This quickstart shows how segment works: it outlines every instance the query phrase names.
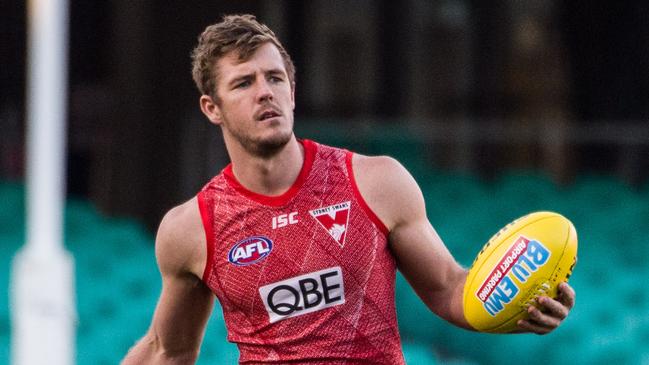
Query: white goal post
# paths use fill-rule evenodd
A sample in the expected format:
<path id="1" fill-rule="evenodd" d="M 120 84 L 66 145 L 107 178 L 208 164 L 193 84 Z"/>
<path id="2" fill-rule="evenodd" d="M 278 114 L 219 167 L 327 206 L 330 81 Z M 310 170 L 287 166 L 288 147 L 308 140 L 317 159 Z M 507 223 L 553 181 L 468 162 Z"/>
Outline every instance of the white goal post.
<path id="1" fill-rule="evenodd" d="M 68 0 L 28 0 L 28 34 L 27 125 L 26 211 L 27 215 L 26 243 L 13 260 L 10 286 L 11 332 L 11 363 L 15 365 L 70 365 L 75 363 L 75 336 L 76 320 L 73 258 L 63 247 L 63 216 L 65 197 L 65 138 L 67 107 Z"/>

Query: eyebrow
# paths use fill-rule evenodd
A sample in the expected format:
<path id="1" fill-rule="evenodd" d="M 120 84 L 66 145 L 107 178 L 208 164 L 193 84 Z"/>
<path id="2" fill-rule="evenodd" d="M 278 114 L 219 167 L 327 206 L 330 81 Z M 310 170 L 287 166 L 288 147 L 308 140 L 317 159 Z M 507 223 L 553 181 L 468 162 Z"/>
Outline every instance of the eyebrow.
<path id="1" fill-rule="evenodd" d="M 265 71 L 265 74 L 270 74 L 274 75 L 279 74 L 286 74 L 286 72 L 280 69 L 275 68 L 273 69 L 272 69 Z"/>

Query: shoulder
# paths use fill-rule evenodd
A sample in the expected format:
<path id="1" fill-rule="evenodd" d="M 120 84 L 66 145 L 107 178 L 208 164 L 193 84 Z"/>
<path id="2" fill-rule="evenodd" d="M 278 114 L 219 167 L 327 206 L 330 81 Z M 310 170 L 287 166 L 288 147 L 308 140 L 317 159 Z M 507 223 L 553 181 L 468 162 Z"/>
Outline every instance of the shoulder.
<path id="1" fill-rule="evenodd" d="M 356 153 L 353 153 L 353 157 L 352 160 L 354 168 L 354 172 L 357 174 L 370 174 L 377 173 L 382 170 L 386 170 L 392 172 L 406 171 L 399 161 L 389 156 L 368 156 Z"/>
<path id="2" fill-rule="evenodd" d="M 421 214 L 425 214 L 425 206 L 423 196 L 418 185 L 412 176 L 402 164 L 394 158 L 386 156 L 367 156 L 354 154 L 352 160 L 352 169 L 359 191 L 369 206 L 390 231 L 402 222 Z"/>
<path id="3" fill-rule="evenodd" d="M 186 202 L 173 208 L 166 213 L 161 222 L 156 235 L 156 257 L 162 273 L 192 273 L 200 277 L 202 269 L 201 265 L 204 261 L 206 239 L 197 200 L 195 196 Z"/>

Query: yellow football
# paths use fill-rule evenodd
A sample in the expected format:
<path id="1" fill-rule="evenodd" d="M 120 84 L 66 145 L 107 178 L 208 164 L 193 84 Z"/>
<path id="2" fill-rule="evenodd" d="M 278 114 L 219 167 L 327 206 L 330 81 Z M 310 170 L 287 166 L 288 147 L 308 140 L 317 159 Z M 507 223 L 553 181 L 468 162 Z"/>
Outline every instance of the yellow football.
<path id="1" fill-rule="evenodd" d="M 463 292 L 463 306 L 466 319 L 477 331 L 496 333 L 508 333 L 518 328 L 517 321 L 528 317 L 527 308 L 536 304 L 536 299 L 542 295 L 556 298 L 558 285 L 568 280 L 576 263 L 577 247 L 577 235 L 573 224 L 560 214 L 549 212 L 534 212 L 512 222 L 500 230 L 483 247 L 470 268 Z"/>

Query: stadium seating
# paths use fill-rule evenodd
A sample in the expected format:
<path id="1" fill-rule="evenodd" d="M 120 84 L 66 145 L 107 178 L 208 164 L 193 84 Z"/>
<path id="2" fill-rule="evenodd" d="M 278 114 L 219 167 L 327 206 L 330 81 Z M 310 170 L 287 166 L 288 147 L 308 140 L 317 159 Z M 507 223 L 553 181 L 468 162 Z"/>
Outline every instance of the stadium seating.
<path id="1" fill-rule="evenodd" d="M 570 186 L 557 187 L 547 177 L 530 172 L 510 172 L 486 183 L 471 175 L 420 169 L 415 174 L 426 197 L 429 218 L 446 244 L 461 264 L 468 266 L 486 240 L 499 228 L 514 218 L 533 210 L 555 210 L 572 219 L 579 233 L 579 261 L 571 281 L 578 293 L 577 305 L 562 327 L 549 336 L 521 335 L 491 335 L 468 332 L 449 325 L 430 313 L 399 274 L 397 282 L 397 308 L 403 340 L 404 354 L 409 364 L 496 364 L 512 358 L 528 364 L 564 363 L 581 364 L 636 364 L 649 362 L 649 295 L 644 285 L 649 275 L 649 188 L 633 189 L 610 177 L 583 176 Z M 160 290 L 160 282 L 153 251 L 153 237 L 134 221 L 101 216 L 88 202 L 72 200 L 66 204 L 65 247 L 75 255 L 78 317 L 77 364 L 115 364 L 146 330 Z M 0 279 L 6 294 L 11 260 L 24 240 L 24 189 L 20 183 L 0 183 L 0 268 Z M 226 342 L 221 310 L 217 306 L 208 326 L 199 364 L 235 363 L 238 356 L 236 346 Z M 10 322 L 8 294 L 0 298 L 0 363 L 9 363 Z M 396 142 L 393 151 L 400 153 Z"/>

